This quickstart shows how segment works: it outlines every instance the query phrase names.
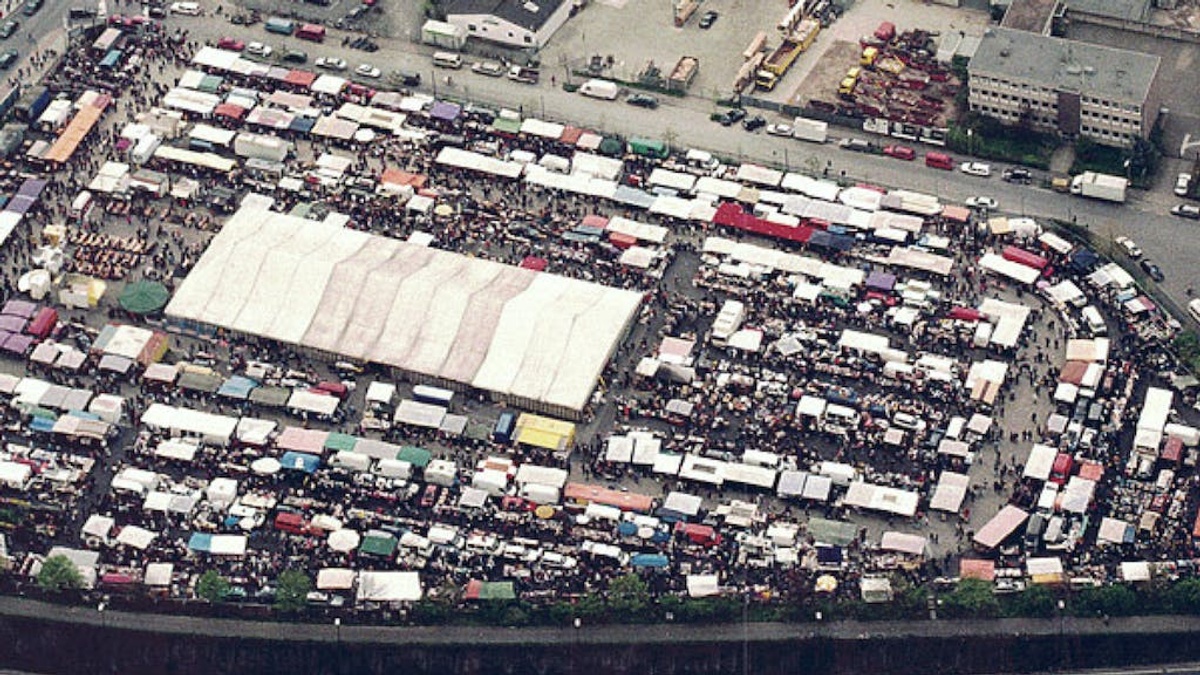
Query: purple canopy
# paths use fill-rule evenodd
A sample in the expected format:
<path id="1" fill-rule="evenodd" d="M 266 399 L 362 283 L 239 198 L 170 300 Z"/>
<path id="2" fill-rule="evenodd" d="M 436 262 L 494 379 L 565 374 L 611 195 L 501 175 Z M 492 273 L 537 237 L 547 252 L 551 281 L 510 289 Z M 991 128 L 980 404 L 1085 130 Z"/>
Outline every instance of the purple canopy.
<path id="1" fill-rule="evenodd" d="M 4 341 L 3 346 L 4 351 L 10 352 L 16 354 L 23 354 L 27 352 L 34 341 L 34 338 L 26 335 L 12 334 Z"/>
<path id="2" fill-rule="evenodd" d="M 872 289 L 888 291 L 892 290 L 896 282 L 896 277 L 894 274 L 877 271 L 872 271 L 867 277 L 865 281 L 866 286 Z"/>
<path id="3" fill-rule="evenodd" d="M 40 196 L 41 193 L 48 184 L 48 181 L 43 179 L 26 179 L 16 193 L 19 195 L 31 197 L 35 199 Z"/>
<path id="4" fill-rule="evenodd" d="M 30 196 L 17 194 L 6 206 L 4 210 L 17 213 L 24 216 L 37 202 L 37 198 Z"/>
<path id="5" fill-rule="evenodd" d="M 458 118 L 461 112 L 461 105 L 443 101 L 435 101 L 430 110 L 430 116 L 436 119 L 451 122 Z"/>
<path id="6" fill-rule="evenodd" d="M 0 315 L 0 330 L 12 333 L 19 333 L 23 331 L 27 323 L 27 320 L 18 316 L 4 315 Z"/>
<path id="7" fill-rule="evenodd" d="M 5 303 L 2 310 L 0 310 L 0 314 L 5 315 L 29 318 L 33 316 L 37 310 L 37 305 L 31 302 L 14 299 Z"/>

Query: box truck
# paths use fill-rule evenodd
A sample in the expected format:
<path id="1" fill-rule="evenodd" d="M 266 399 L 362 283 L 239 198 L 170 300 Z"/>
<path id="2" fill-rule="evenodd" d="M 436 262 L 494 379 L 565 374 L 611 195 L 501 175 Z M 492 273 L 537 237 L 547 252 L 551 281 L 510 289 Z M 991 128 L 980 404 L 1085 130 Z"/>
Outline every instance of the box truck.
<path id="1" fill-rule="evenodd" d="M 1124 203 L 1126 199 L 1126 190 L 1129 182 L 1126 178 L 1088 171 L 1071 178 L 1070 194 L 1118 203 Z"/>

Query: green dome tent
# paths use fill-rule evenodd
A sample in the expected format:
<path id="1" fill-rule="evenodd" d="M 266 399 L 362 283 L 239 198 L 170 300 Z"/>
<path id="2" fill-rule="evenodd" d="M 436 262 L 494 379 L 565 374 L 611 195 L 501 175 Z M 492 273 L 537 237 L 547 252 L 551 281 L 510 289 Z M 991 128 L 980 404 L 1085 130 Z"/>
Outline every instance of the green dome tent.
<path id="1" fill-rule="evenodd" d="M 144 315 L 159 311 L 167 304 L 170 294 L 163 284 L 153 281 L 137 281 L 127 285 L 124 291 L 119 298 L 118 302 L 122 308 L 131 313 L 139 315 Z"/>

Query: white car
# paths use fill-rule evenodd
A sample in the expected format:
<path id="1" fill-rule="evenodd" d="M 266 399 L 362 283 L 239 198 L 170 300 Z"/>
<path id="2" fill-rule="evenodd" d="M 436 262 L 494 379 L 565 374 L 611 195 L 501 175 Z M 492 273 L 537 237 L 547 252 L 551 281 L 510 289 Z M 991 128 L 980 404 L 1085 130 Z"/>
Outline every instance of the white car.
<path id="1" fill-rule="evenodd" d="M 969 207 L 974 208 L 994 210 L 998 208 L 998 202 L 993 198 L 985 196 L 971 196 L 966 201 L 966 205 Z"/>
<path id="2" fill-rule="evenodd" d="M 501 77 L 507 72 L 505 66 L 498 61 L 487 60 L 478 62 L 472 64 L 471 70 L 476 73 L 491 77 Z"/>
<path id="3" fill-rule="evenodd" d="M 264 58 L 269 56 L 273 53 L 273 49 L 270 46 L 260 42 L 251 42 L 247 44 L 245 51 L 248 54 Z"/>
<path id="4" fill-rule="evenodd" d="M 767 134 L 777 136 L 783 136 L 788 137 L 793 134 L 793 129 L 792 125 L 779 123 L 777 124 L 769 124 L 765 129 Z"/>
<path id="5" fill-rule="evenodd" d="M 991 169 L 989 164 L 978 162 L 965 162 L 960 165 L 961 172 L 970 175 L 982 177 L 989 177 L 991 174 Z"/>
<path id="6" fill-rule="evenodd" d="M 1189 187 L 1192 180 L 1192 174 L 1185 172 L 1178 174 L 1174 189 L 1174 194 L 1178 196 L 1186 196 L 1188 193 Z"/>
<path id="7" fill-rule="evenodd" d="M 1140 258 L 1143 254 L 1143 252 L 1137 244 L 1127 237 L 1123 236 L 1115 238 L 1114 242 L 1121 246 L 1129 257 L 1135 259 Z"/>
<path id="8" fill-rule="evenodd" d="M 179 14 L 191 16 L 198 16 L 202 13 L 200 5 L 195 2 L 176 2 L 170 5 L 170 11 L 175 14 Z"/>
<path id="9" fill-rule="evenodd" d="M 332 57 L 321 57 L 316 60 L 315 65 L 318 67 L 336 71 L 344 71 L 347 67 L 346 61 L 340 58 Z"/>
<path id="10" fill-rule="evenodd" d="M 381 70 L 369 64 L 359 64 L 355 71 L 355 74 L 363 77 L 372 78 L 377 78 L 381 77 Z"/>

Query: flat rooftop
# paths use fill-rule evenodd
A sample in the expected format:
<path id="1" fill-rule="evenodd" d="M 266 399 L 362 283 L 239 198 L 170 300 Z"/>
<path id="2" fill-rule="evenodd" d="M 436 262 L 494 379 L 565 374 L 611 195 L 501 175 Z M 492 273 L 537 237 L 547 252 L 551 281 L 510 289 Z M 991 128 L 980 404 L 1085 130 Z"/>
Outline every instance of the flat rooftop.
<path id="1" fill-rule="evenodd" d="M 1145 102 L 1161 60 L 1159 56 L 1003 28 L 992 28 L 985 33 L 968 67 L 971 72 L 1035 83 L 1055 89 L 1102 95 L 1107 99 L 1138 103 Z"/>
<path id="2" fill-rule="evenodd" d="M 1013 0 L 1006 11 L 1000 25 L 1004 28 L 1042 34 L 1047 34 L 1057 0 Z"/>

